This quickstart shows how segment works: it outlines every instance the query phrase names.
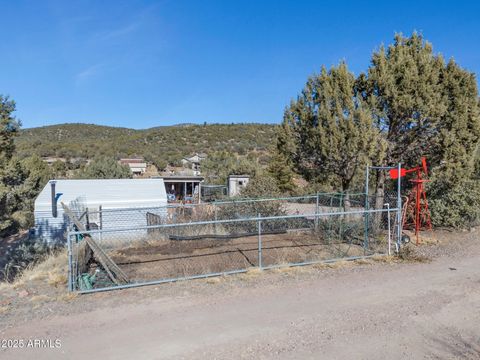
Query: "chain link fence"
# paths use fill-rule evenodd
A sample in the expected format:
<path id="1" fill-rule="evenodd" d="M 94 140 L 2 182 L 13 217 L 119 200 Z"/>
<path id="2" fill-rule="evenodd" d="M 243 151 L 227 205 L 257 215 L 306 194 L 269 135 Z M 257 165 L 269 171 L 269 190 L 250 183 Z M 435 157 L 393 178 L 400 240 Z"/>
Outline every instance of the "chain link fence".
<path id="1" fill-rule="evenodd" d="M 230 201 L 160 208 L 111 210 L 98 211 L 98 217 L 102 217 L 102 226 L 90 226 L 84 231 L 72 231 L 68 234 L 69 272 L 69 287 L 71 291 L 91 292 L 227 274 L 246 272 L 253 268 L 267 269 L 276 267 L 302 265 L 346 259 L 351 259 L 387 253 L 397 239 L 395 220 L 399 210 L 394 202 L 380 209 L 374 209 L 375 200 L 364 194 L 329 193 L 298 197 L 267 199 L 239 199 Z M 85 256 L 87 244 L 94 248 L 93 256 Z M 96 218 L 89 212 L 89 222 Z M 105 221 L 110 216 L 111 222 Z"/>
<path id="2" fill-rule="evenodd" d="M 88 229 L 97 230 L 117 229 L 166 224 L 174 224 L 187 222 L 212 221 L 231 219 L 240 219 L 255 217 L 259 214 L 274 215 L 295 215 L 355 210 L 361 210 L 365 208 L 366 196 L 362 193 L 347 194 L 343 193 L 316 193 L 318 194 L 297 197 L 265 198 L 248 199 L 242 198 L 224 201 L 208 202 L 197 204 L 172 204 L 161 207 L 124 208 L 106 209 L 101 207 L 95 208 L 85 208 L 85 199 L 76 200 L 74 206 L 75 212 Z"/>

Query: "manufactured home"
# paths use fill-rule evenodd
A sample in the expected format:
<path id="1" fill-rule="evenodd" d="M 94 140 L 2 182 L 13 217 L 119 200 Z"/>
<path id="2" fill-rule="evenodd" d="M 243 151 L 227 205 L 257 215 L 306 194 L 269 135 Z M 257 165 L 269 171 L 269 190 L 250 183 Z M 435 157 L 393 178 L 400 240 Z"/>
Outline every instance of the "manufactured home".
<path id="1" fill-rule="evenodd" d="M 34 207 L 35 229 L 36 236 L 49 243 L 55 243 L 64 241 L 67 228 L 68 220 L 61 205 L 62 201 L 66 205 L 71 207 L 80 217 L 79 208 L 83 212 L 87 211 L 90 215 L 89 222 L 91 229 L 110 229 L 142 227 L 147 225 L 147 213 L 154 211 L 160 216 L 166 216 L 167 196 L 163 179 L 88 179 L 84 180 L 53 180 L 48 183 L 36 198 Z"/>

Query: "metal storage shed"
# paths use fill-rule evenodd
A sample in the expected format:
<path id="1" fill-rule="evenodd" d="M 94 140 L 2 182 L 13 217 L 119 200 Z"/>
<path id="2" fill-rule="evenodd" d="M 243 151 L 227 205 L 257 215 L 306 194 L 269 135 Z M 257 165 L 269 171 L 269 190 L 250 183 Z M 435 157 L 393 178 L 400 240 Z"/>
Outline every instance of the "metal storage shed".
<path id="1" fill-rule="evenodd" d="M 67 206 L 81 198 L 84 206 L 90 210 L 98 211 L 99 207 L 106 211 L 102 217 L 103 229 L 110 229 L 124 227 L 138 227 L 147 226 L 146 213 L 153 210 L 147 208 L 155 208 L 158 215 L 166 215 L 167 197 L 163 179 L 90 179 L 86 180 L 53 180 L 48 183 L 36 198 L 34 207 L 35 229 L 36 235 L 49 243 L 64 242 L 67 221 L 60 203 L 64 202 Z M 118 217 L 113 209 L 122 209 L 123 217 L 131 219 L 127 222 L 119 222 Z M 135 212 L 135 216 L 128 217 L 128 211 Z"/>

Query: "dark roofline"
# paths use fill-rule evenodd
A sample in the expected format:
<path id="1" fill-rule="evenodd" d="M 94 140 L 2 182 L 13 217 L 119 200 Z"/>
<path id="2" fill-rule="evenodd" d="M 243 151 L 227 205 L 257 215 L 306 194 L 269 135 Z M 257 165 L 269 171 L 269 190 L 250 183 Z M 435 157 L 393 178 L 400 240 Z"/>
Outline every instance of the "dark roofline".
<path id="1" fill-rule="evenodd" d="M 175 181 L 182 181 L 180 180 L 189 181 L 203 181 L 205 177 L 201 176 L 192 176 L 184 175 L 186 176 L 177 175 L 173 175 L 171 176 L 156 176 L 151 178 L 159 178 L 164 180 L 164 182 Z"/>

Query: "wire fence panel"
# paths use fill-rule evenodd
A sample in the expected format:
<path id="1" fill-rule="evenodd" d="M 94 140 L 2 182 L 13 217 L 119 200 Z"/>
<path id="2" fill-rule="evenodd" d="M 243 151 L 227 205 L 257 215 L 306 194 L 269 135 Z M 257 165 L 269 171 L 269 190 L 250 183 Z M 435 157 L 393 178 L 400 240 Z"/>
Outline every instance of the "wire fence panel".
<path id="1" fill-rule="evenodd" d="M 212 216 L 210 204 L 200 208 L 201 214 L 188 214 L 190 218 L 216 218 L 216 220 L 200 220 L 193 222 L 169 223 L 164 214 L 148 212 L 149 226 L 137 226 L 125 228 L 90 230 L 83 232 L 70 232 L 68 236 L 70 274 L 69 278 L 70 290 L 88 292 L 224 274 L 247 271 L 252 268 L 264 268 L 307 264 L 335 259 L 361 257 L 388 251 L 388 239 L 394 240 L 393 221 L 398 208 L 366 210 L 360 206 L 350 206 L 348 211 L 343 211 L 342 201 L 336 197 L 328 198 L 328 212 L 321 211 L 319 197 L 296 199 L 285 199 L 273 201 L 250 201 L 215 204 Z M 107 268 L 113 263 L 127 277 L 127 282 L 118 282 Z M 100 254 L 94 253 L 93 258 L 85 259 L 86 238 L 95 243 Z M 293 204 L 297 206 L 309 205 L 307 208 L 299 208 L 291 213 L 284 209 Z"/>
<path id="2" fill-rule="evenodd" d="M 82 220 L 89 229 L 112 229 L 138 227 L 165 224 L 172 224 L 203 221 L 213 221 L 229 219 L 242 219 L 256 217 L 260 214 L 272 216 L 311 214 L 365 209 L 366 198 L 365 194 L 323 193 L 298 197 L 251 199 L 237 199 L 225 201 L 209 202 L 198 204 L 172 204 L 160 207 L 124 208 L 117 209 L 96 208 L 83 208 L 78 215 L 83 215 Z M 393 202 L 391 208 L 395 207 Z"/>

